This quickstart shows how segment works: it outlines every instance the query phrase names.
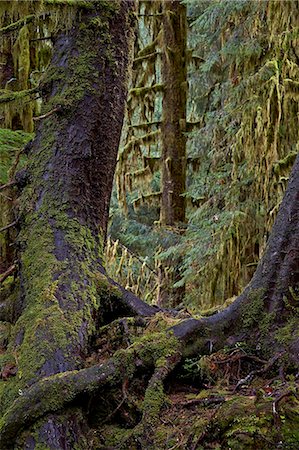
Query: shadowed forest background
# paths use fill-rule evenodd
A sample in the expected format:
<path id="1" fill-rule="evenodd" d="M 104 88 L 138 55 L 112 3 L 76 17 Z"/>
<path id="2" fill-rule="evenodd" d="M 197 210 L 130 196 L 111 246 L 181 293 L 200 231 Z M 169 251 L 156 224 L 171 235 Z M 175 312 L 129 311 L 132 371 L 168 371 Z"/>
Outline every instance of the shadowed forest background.
<path id="1" fill-rule="evenodd" d="M 58 0 L 16 1 L 0 1 L 0 401 L 0 449 L 248 449 L 298 449 L 299 409 L 298 389 L 299 357 L 298 310 L 299 286 L 299 162 L 298 158 L 299 76 L 299 1 L 219 0 L 154 1 Z"/>

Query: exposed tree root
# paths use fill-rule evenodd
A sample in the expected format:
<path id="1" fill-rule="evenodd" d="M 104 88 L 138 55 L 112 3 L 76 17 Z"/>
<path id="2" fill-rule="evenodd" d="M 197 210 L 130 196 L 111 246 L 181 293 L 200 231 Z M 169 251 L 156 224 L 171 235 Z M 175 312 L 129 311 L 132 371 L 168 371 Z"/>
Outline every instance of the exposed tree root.
<path id="1" fill-rule="evenodd" d="M 144 336 L 134 344 L 126 343 L 127 349 L 118 351 L 109 359 L 104 362 L 82 370 L 60 373 L 41 380 L 22 392 L 2 418 L 0 422 L 0 447 L 5 448 L 11 444 L 19 431 L 49 413 L 56 412 L 75 401 L 81 395 L 88 395 L 101 389 L 106 386 L 116 386 L 134 377 L 141 368 L 149 374 L 155 369 L 145 391 L 142 421 L 133 432 L 132 436 L 141 440 L 147 449 L 155 448 L 154 435 L 154 429 L 164 402 L 164 381 L 178 364 L 182 357 L 209 354 L 211 349 L 218 350 L 226 345 L 233 345 L 241 336 L 242 340 L 251 338 L 256 341 L 258 325 L 254 316 L 250 325 L 250 335 L 246 328 L 244 310 L 252 299 L 252 291 L 248 288 L 236 301 L 225 310 L 215 315 L 198 320 L 188 319 L 172 327 L 169 331 Z M 109 284 L 112 288 L 108 301 L 104 308 L 108 305 L 111 318 L 117 316 L 122 317 L 126 312 L 130 315 L 137 316 L 135 320 L 143 322 L 142 316 L 151 316 L 160 310 L 146 304 L 113 281 L 108 278 Z M 250 372 L 245 381 L 250 382 L 254 376 L 265 373 L 282 354 L 278 353 L 263 368 Z M 124 328 L 128 325 L 124 319 L 119 319 L 115 322 Z M 262 305 L 261 309 L 256 312 L 259 318 L 263 311 Z M 236 390 L 243 384 L 244 379 L 239 381 Z M 256 362 L 261 363 L 262 359 L 258 358 Z"/>
<path id="2" fill-rule="evenodd" d="M 160 335 L 150 338 L 142 339 L 135 345 L 115 353 L 113 357 L 105 362 L 82 370 L 60 373 L 41 380 L 22 392 L 5 414 L 0 421 L 0 448 L 6 448 L 11 444 L 19 431 L 49 413 L 56 412 L 75 401 L 78 396 L 83 394 L 87 396 L 107 386 L 115 386 L 133 377 L 136 371 L 142 368 L 150 372 L 155 365 L 163 362 L 163 366 L 157 367 L 148 389 L 151 389 L 152 385 L 158 382 L 162 382 L 178 362 L 178 354 L 179 343 L 170 335 Z"/>
<path id="3" fill-rule="evenodd" d="M 112 279 L 108 277 L 107 278 L 111 286 L 115 287 L 122 293 L 118 298 L 112 297 L 110 303 L 111 312 L 113 312 L 115 316 L 121 317 L 130 315 L 137 316 L 151 316 L 157 313 L 161 309 L 155 306 L 152 306 L 146 303 L 132 293 L 128 291 Z"/>
<path id="4" fill-rule="evenodd" d="M 222 347 L 233 340 L 242 326 L 242 321 L 235 322 L 236 317 L 242 318 L 240 306 L 247 299 L 241 296 L 237 302 L 219 314 L 198 320 L 188 319 L 171 328 L 170 333 L 163 332 L 145 336 L 125 350 L 118 351 L 107 361 L 82 370 L 60 373 L 44 379 L 38 382 L 23 392 L 2 418 L 0 424 L 0 445 L 4 446 L 11 442 L 19 430 L 50 412 L 58 411 L 75 400 L 81 394 L 89 395 L 107 385 L 112 386 L 122 383 L 127 379 L 132 378 L 141 367 L 149 373 L 155 368 L 145 393 L 142 421 L 136 429 L 138 435 L 142 428 L 142 440 L 145 440 L 147 449 L 154 448 L 153 431 L 161 408 L 164 402 L 163 385 L 164 381 L 177 365 L 182 357 L 198 354 L 208 354 L 211 340 L 215 349 Z M 123 289 L 125 296 L 124 305 L 132 305 L 131 312 L 146 312 L 143 302 Z M 282 354 L 277 354 L 263 368 L 253 371 L 245 378 L 249 381 L 255 376 L 266 372 Z M 149 306 L 148 310 L 152 314 L 156 309 Z M 236 389 L 243 384 L 244 379 L 239 381 Z M 249 331 L 254 334 L 252 327 Z"/>
<path id="5" fill-rule="evenodd" d="M 119 375 L 115 361 L 110 360 L 104 364 L 100 364 L 83 370 L 70 372 L 64 372 L 42 380 L 20 393 L 20 397 L 14 401 L 12 405 L 2 418 L 0 422 L 0 448 L 8 448 L 19 430 L 32 423 L 48 413 L 60 410 L 67 404 L 71 402 L 80 394 L 84 393 L 89 394 L 110 383 L 115 383 L 119 382 Z"/>
<path id="6" fill-rule="evenodd" d="M 161 409 L 165 401 L 164 394 L 164 382 L 167 377 L 181 360 L 181 354 L 177 352 L 170 356 L 157 361 L 156 364 L 157 366 L 148 384 L 145 394 L 143 406 L 143 414 L 141 423 L 142 433 L 142 441 L 144 445 L 144 448 L 151 449 L 155 449 L 155 443 L 154 439 L 155 433 L 155 427 L 158 423 Z"/>

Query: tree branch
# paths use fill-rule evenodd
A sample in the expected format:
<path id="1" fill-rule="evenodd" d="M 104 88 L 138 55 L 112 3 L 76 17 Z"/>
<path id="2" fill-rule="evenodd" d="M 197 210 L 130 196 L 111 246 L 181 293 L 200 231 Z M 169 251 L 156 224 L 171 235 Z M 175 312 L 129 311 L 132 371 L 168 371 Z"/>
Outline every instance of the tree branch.
<path id="1" fill-rule="evenodd" d="M 13 227 L 17 224 L 18 221 L 15 221 L 5 226 L 0 229 L 0 233 L 5 231 Z"/>
<path id="2" fill-rule="evenodd" d="M 5 184 L 0 186 L 0 191 L 4 190 L 5 189 L 13 186 L 16 185 L 16 181 L 14 180 L 11 181 Z"/>
<path id="3" fill-rule="evenodd" d="M 157 56 L 162 54 L 161 52 L 157 51 L 155 52 L 149 53 L 149 54 L 137 57 L 134 59 L 133 64 L 135 65 L 139 64 L 139 63 L 149 59 L 153 59 Z"/>
<path id="4" fill-rule="evenodd" d="M 155 84 L 155 85 L 143 87 L 138 87 L 134 88 L 129 91 L 129 94 L 132 98 L 132 96 L 137 97 L 142 97 L 146 95 L 147 93 L 152 92 L 156 93 L 159 92 L 163 92 L 165 87 L 163 84 Z"/>
<path id="5" fill-rule="evenodd" d="M 33 422 L 47 413 L 57 411 L 76 398 L 81 393 L 89 394 L 110 383 L 119 383 L 119 369 L 113 360 L 108 360 L 107 362 L 88 368 L 77 371 L 59 373 L 50 377 L 43 379 L 24 391 L 20 391 L 20 396 L 11 406 L 2 418 L 0 426 L 0 440 L 1 448 L 7 448 L 13 440 L 19 430 Z"/>
<path id="6" fill-rule="evenodd" d="M 16 269 L 16 265 L 14 264 L 2 274 L 0 276 L 0 284 L 4 282 L 6 278 L 8 278 Z"/>
<path id="7" fill-rule="evenodd" d="M 33 116 L 33 121 L 38 121 L 46 118 L 50 116 L 56 112 L 60 111 L 62 109 L 61 105 L 60 105 L 56 107 L 52 110 L 40 116 L 34 117 Z"/>
<path id="8" fill-rule="evenodd" d="M 30 42 L 34 42 L 38 41 L 49 40 L 53 38 L 52 36 L 47 36 L 38 38 L 30 39 Z"/>
<path id="9" fill-rule="evenodd" d="M 6 90 L 4 89 L 0 90 L 0 104 L 11 103 L 9 102 L 17 101 L 33 94 L 37 93 L 39 89 L 40 88 L 36 87 L 35 88 L 19 91 L 14 91 Z"/>
<path id="10" fill-rule="evenodd" d="M 35 20 L 36 19 L 36 15 L 32 14 L 33 15 L 29 15 L 19 20 L 0 29 L 0 35 L 6 34 L 21 28 L 26 24 L 28 24 Z"/>

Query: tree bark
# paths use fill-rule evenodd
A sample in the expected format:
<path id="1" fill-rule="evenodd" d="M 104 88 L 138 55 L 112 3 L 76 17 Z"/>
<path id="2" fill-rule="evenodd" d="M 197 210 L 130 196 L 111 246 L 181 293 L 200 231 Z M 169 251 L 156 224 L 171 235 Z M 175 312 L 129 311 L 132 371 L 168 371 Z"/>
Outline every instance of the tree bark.
<path id="1" fill-rule="evenodd" d="M 252 345 L 264 340 L 269 354 L 284 348 L 298 364 L 298 338 L 295 334 L 286 345 L 276 340 L 275 331 L 293 317 L 298 319 L 299 259 L 298 199 L 299 193 L 299 156 L 296 161 L 289 184 L 264 256 L 252 281 L 239 298 L 223 312 L 201 320 L 188 319 L 164 332 L 150 333 L 138 342 L 115 354 L 105 362 L 86 367 L 85 358 L 96 329 L 111 305 L 111 317 L 126 314 L 152 315 L 155 310 L 129 294 L 104 275 L 102 248 L 107 222 L 107 212 L 125 101 L 132 33 L 133 2 L 106 3 L 97 1 L 92 8 L 80 11 L 81 21 L 75 19 L 73 28 L 67 33 L 61 32 L 55 39 L 53 60 L 43 84 L 46 114 L 59 106 L 59 111 L 41 119 L 31 151 L 27 179 L 29 183 L 20 199 L 21 229 L 19 240 L 21 295 L 14 304 L 12 333 L 6 356 L 15 362 L 17 375 L 1 382 L 0 448 L 90 449 L 88 438 L 89 426 L 83 407 L 87 397 L 101 388 L 109 388 L 137 375 L 144 379 L 151 374 L 143 408 L 143 425 L 150 424 L 153 431 L 162 406 L 161 398 L 156 406 L 153 401 L 157 388 L 163 395 L 163 381 L 183 357 L 201 355 L 245 339 Z M 152 446 L 152 437 L 146 431 L 145 440 Z"/>
<path id="2" fill-rule="evenodd" d="M 162 2 L 163 14 L 162 18 L 163 40 L 162 65 L 161 71 L 164 89 L 163 96 L 163 112 L 161 130 L 162 152 L 162 175 L 161 222 L 162 226 L 167 226 L 180 228 L 186 221 L 186 202 L 184 197 L 186 186 L 186 138 L 184 134 L 186 130 L 187 73 L 187 32 L 186 7 L 177 0 Z M 159 291 L 158 304 L 165 306 L 176 306 L 182 302 L 186 287 L 173 288 L 172 285 L 179 280 L 179 273 L 175 267 L 179 262 L 167 261 L 162 263 L 159 272 L 159 283 L 161 287 Z M 174 271 L 167 277 L 164 272 L 167 266 L 171 267 Z"/>
<path id="3" fill-rule="evenodd" d="M 163 42 L 162 65 L 162 81 L 164 85 L 163 104 L 162 132 L 161 136 L 162 140 L 162 158 L 163 162 L 162 171 L 162 192 L 161 221 L 163 225 L 175 226 L 185 222 L 185 199 L 184 195 L 186 187 L 186 137 L 183 135 L 186 130 L 186 99 L 187 95 L 186 42 L 186 7 L 176 0 L 162 3 L 163 9 Z"/>
<path id="4" fill-rule="evenodd" d="M 134 1 L 96 2 L 89 8 L 78 9 L 71 30 L 59 32 L 54 40 L 53 58 L 42 85 L 44 104 L 44 114 L 56 107 L 61 107 L 57 113 L 48 116 L 38 123 L 36 136 L 31 149 L 27 178 L 29 182 L 20 198 L 21 232 L 19 236 L 21 293 L 14 306 L 15 327 L 7 353 L 14 355 L 19 375 L 7 382 L 6 396 L 2 400 L 2 413 L 6 410 L 13 400 L 38 381 L 54 374 L 82 368 L 90 339 L 95 330 L 95 318 L 101 315 L 101 299 L 110 286 L 104 274 L 102 251 L 107 227 L 108 211 L 125 104 L 133 39 Z M 32 428 L 32 432 L 15 436 L 18 448 L 36 448 L 39 444 L 52 448 L 88 448 L 86 437 L 87 424 L 79 407 L 69 412 L 46 417 Z M 115 286 L 116 296 L 121 294 Z"/>

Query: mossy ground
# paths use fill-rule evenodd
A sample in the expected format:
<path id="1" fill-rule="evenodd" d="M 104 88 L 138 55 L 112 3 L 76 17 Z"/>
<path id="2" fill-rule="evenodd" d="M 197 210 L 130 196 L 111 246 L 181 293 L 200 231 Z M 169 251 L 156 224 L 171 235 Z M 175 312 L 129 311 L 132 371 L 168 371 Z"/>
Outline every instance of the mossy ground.
<path id="1" fill-rule="evenodd" d="M 161 413 L 155 424 L 154 439 L 156 450 L 186 449 L 190 450 L 217 449 L 251 450 L 266 449 L 273 450 L 277 448 L 292 449 L 298 448 L 299 442 L 299 402 L 295 393 L 299 385 L 290 380 L 286 383 L 279 380 L 259 379 L 251 386 L 238 393 L 233 393 L 233 386 L 215 386 L 202 390 L 178 383 L 168 393 L 165 397 Z M 121 442 L 127 442 L 132 430 L 113 422 L 103 427 L 99 446 L 96 448 L 125 448 Z M 274 402 L 287 391 L 291 392 L 277 404 L 277 414 L 272 413 Z M 224 401 L 220 404 L 213 404 L 213 399 L 221 396 Z M 136 439 L 136 445 L 131 446 L 132 450 L 140 448 Z"/>

